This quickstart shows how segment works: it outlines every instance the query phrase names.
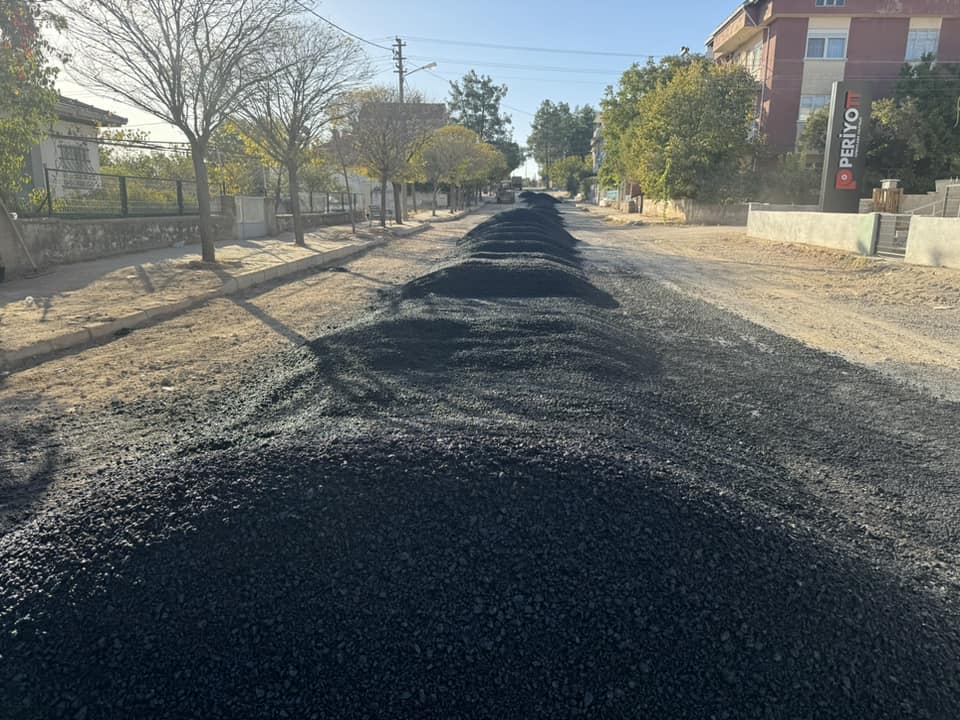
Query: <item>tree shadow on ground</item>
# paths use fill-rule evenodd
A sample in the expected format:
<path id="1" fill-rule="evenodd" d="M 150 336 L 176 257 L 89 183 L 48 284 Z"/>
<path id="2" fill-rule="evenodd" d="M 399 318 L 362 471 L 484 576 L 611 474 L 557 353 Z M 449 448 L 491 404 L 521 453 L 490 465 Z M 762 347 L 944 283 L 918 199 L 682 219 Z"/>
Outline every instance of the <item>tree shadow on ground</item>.
<path id="1" fill-rule="evenodd" d="M 0 536 L 15 527 L 22 518 L 29 516 L 53 480 L 62 461 L 62 443 L 49 417 L 49 408 L 45 406 L 41 398 L 18 396 L 5 402 L 4 412 L 0 418 Z M 44 417 L 37 417 L 41 406 Z"/>

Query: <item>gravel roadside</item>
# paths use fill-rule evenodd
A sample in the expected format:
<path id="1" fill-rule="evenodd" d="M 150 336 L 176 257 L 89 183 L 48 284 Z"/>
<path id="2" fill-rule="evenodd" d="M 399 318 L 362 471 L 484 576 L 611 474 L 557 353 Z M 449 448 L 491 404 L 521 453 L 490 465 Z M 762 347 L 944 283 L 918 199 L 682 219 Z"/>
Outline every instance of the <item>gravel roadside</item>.
<path id="1" fill-rule="evenodd" d="M 441 269 L 500 274 L 550 268 L 543 296 L 460 297 L 439 272 L 403 288 L 385 288 L 369 313 L 342 327 L 327 329 L 285 353 L 262 358 L 261 377 L 217 403 L 222 423 L 191 434 L 180 457 L 146 460 L 90 476 L 81 494 L 0 538 L 0 712 L 12 717 L 611 717 L 743 718 L 955 717 L 960 711 L 960 636 L 957 498 L 954 485 L 960 467 L 957 404 L 923 394 L 666 287 L 634 265 L 594 257 L 584 273 L 582 258 L 517 257 L 492 270 L 491 250 L 466 244 Z"/>

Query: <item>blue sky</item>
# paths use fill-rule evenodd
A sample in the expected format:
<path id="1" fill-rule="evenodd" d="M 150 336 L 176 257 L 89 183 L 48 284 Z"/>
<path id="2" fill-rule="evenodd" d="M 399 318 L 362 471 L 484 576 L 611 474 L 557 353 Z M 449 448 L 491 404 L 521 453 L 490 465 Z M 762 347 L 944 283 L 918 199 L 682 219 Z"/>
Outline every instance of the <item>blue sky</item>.
<path id="1" fill-rule="evenodd" d="M 405 51 L 410 69 L 435 61 L 439 66 L 434 70 L 417 72 L 408 78 L 407 85 L 420 89 L 433 101 L 446 100 L 450 80 L 460 78 L 472 68 L 509 87 L 504 110 L 512 116 L 515 141 L 525 144 L 533 114 L 543 99 L 575 105 L 589 103 L 597 107 L 606 85 L 615 84 L 620 74 L 634 61 L 678 52 L 683 45 L 698 53 L 708 35 L 738 4 L 714 0 L 684 0 L 677 2 L 602 3 L 532 0 L 516 2 L 483 0 L 475 3 L 380 0 L 328 0 L 312 5 L 316 11 L 351 32 L 380 45 L 390 46 L 397 34 L 407 42 Z M 176 130 L 156 122 L 155 118 L 101 99 L 66 81 L 60 84 L 64 93 L 129 116 L 131 125 L 150 132 L 158 140 L 180 139 Z M 375 82 L 396 83 L 389 51 L 365 45 L 378 73 Z M 506 45 L 548 49 L 556 52 L 494 48 L 482 45 Z"/>

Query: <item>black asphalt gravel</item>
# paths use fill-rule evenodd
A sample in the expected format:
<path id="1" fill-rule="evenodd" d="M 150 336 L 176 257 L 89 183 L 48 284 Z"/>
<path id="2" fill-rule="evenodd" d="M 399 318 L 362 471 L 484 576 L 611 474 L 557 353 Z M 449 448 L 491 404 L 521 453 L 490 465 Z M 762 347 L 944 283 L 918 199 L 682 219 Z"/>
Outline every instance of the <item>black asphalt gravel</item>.
<path id="1" fill-rule="evenodd" d="M 0 538 L 0 717 L 6 718 L 533 718 L 954 718 L 960 716 L 960 615 L 958 611 L 958 409 L 667 289 L 636 267 L 576 245 L 567 233 L 588 221 L 537 195 L 523 195 L 529 207 L 503 213 L 468 235 L 437 270 L 384 297 L 372 313 L 264 364 L 264 378 L 211 409 L 209 428 L 181 448 L 91 477 L 84 492 Z"/>

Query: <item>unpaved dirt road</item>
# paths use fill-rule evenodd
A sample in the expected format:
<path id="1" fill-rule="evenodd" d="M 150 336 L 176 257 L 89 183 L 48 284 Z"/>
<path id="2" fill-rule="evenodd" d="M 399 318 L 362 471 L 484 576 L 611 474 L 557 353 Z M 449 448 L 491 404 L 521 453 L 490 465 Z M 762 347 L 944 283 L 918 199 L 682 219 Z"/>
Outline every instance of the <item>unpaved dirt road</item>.
<path id="1" fill-rule="evenodd" d="M 0 718 L 361 717 L 951 718 L 960 716 L 960 428 L 958 405 L 776 332 L 679 290 L 682 262 L 669 279 L 631 237 L 563 205 L 569 236 L 542 198 L 537 209 L 498 218 L 460 242 L 452 236 L 477 220 L 390 245 L 346 266 L 244 298 L 248 306 L 212 305 L 196 325 L 156 326 L 152 345 L 130 346 L 139 333 L 57 363 L 92 386 L 114 357 L 140 371 L 123 396 L 104 384 L 91 391 L 56 380 L 56 365 L 35 370 L 36 399 L 22 373 L 9 378 L 0 400 L 17 399 L 23 420 L 4 427 L 3 479 L 17 499 L 0 542 Z M 148 367 L 163 348 L 169 365 Z M 218 381 L 207 383 L 211 363 L 219 363 Z M 224 328 L 240 329 L 236 345 Z"/>
<path id="2" fill-rule="evenodd" d="M 911 266 L 900 262 L 858 257 L 818 247 L 753 239 L 729 228 L 652 224 L 640 226 L 600 223 L 593 213 L 583 222 L 571 220 L 583 240 L 592 244 L 587 257 L 606 257 L 632 263 L 669 286 L 727 309 L 782 334 L 919 387 L 939 396 L 960 400 L 960 270 Z"/>

